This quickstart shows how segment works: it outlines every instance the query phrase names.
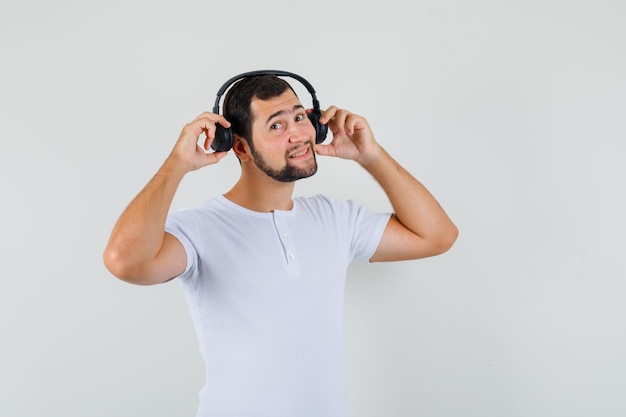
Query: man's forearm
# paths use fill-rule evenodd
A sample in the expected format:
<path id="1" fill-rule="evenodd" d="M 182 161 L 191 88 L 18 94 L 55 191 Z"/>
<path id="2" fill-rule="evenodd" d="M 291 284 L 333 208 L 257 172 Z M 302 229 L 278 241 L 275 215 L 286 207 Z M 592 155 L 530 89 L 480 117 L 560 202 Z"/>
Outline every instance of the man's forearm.
<path id="1" fill-rule="evenodd" d="M 441 240 L 455 239 L 457 231 L 456 227 L 434 197 L 424 186 L 396 161 L 381 147 L 379 153 L 375 158 L 371 158 L 369 162 L 362 165 L 374 178 L 381 186 L 388 197 L 398 220 L 408 229 L 424 240 L 436 243 Z"/>

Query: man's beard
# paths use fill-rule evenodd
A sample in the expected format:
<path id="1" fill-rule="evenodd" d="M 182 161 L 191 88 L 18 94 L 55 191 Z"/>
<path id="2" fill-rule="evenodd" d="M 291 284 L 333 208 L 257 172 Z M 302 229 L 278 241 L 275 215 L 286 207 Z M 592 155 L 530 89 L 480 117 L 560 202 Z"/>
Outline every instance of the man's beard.
<path id="1" fill-rule="evenodd" d="M 316 156 L 312 144 L 309 142 L 310 151 L 313 156 L 313 165 L 301 168 L 290 164 L 290 159 L 286 156 L 286 165 L 281 169 L 274 169 L 269 167 L 263 158 L 261 154 L 257 152 L 252 143 L 250 143 L 251 154 L 255 163 L 259 169 L 275 180 L 282 182 L 292 182 L 300 179 L 309 177 L 315 174 L 317 170 Z"/>

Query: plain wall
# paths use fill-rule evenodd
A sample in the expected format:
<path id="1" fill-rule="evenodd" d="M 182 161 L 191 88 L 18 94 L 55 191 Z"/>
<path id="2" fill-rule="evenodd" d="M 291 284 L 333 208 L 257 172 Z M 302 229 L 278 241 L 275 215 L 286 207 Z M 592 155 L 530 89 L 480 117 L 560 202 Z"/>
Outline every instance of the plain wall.
<path id="1" fill-rule="evenodd" d="M 203 369 L 183 294 L 176 282 L 154 287 L 131 286 L 112 277 L 103 266 L 101 255 L 116 218 L 166 158 L 183 125 L 212 106 L 218 87 L 231 76 L 252 69 L 282 69 L 299 73 L 314 85 L 323 108 L 336 104 L 368 118 L 380 143 L 431 190 L 461 230 L 459 240 L 447 254 L 422 261 L 351 266 L 346 285 L 345 329 L 349 398 L 353 417 L 406 416 L 626 416 L 626 302 L 624 251 L 626 100 L 626 3 L 620 0 L 557 1 L 328 1 L 311 2 L 263 1 L 29 1 L 5 0 L 0 6 L 0 169 L 2 204 L 0 307 L 0 415 L 16 417 L 194 416 Z M 383 192 L 354 162 L 322 159 L 319 174 L 296 185 L 296 194 L 323 193 L 356 200 L 382 212 L 390 209 Z M 187 175 L 172 208 L 193 205 L 230 188 L 240 171 L 232 154 L 219 164 Z"/>

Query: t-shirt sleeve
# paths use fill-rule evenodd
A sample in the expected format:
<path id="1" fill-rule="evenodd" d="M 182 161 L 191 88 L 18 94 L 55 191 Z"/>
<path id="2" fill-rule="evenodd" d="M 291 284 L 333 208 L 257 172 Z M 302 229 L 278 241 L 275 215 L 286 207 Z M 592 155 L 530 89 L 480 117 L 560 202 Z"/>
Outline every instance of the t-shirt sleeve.
<path id="1" fill-rule="evenodd" d="M 166 220 L 165 231 L 178 239 L 183 246 L 186 254 L 186 268 L 178 277 L 193 276 L 198 267 L 198 255 L 199 251 L 197 246 L 198 244 L 193 237 L 198 235 L 199 223 L 196 215 L 190 210 L 181 210 L 170 214 Z"/>
<path id="2" fill-rule="evenodd" d="M 379 244 L 391 215 L 391 213 L 375 213 L 370 211 L 365 207 L 356 205 L 353 201 L 349 201 L 351 217 L 354 226 L 351 244 L 351 249 L 352 259 L 362 261 L 369 261 L 375 252 Z"/>

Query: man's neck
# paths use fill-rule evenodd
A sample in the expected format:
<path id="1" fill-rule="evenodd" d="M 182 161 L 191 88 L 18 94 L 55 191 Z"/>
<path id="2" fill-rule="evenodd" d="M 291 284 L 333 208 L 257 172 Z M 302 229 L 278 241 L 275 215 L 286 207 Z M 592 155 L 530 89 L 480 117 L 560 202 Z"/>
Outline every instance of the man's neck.
<path id="1" fill-rule="evenodd" d="M 272 212 L 276 210 L 290 210 L 293 205 L 292 198 L 295 182 L 280 182 L 268 177 L 254 177 L 241 175 L 243 176 L 238 181 L 231 190 L 224 194 L 226 198 L 235 203 L 250 210 L 261 212 Z"/>

